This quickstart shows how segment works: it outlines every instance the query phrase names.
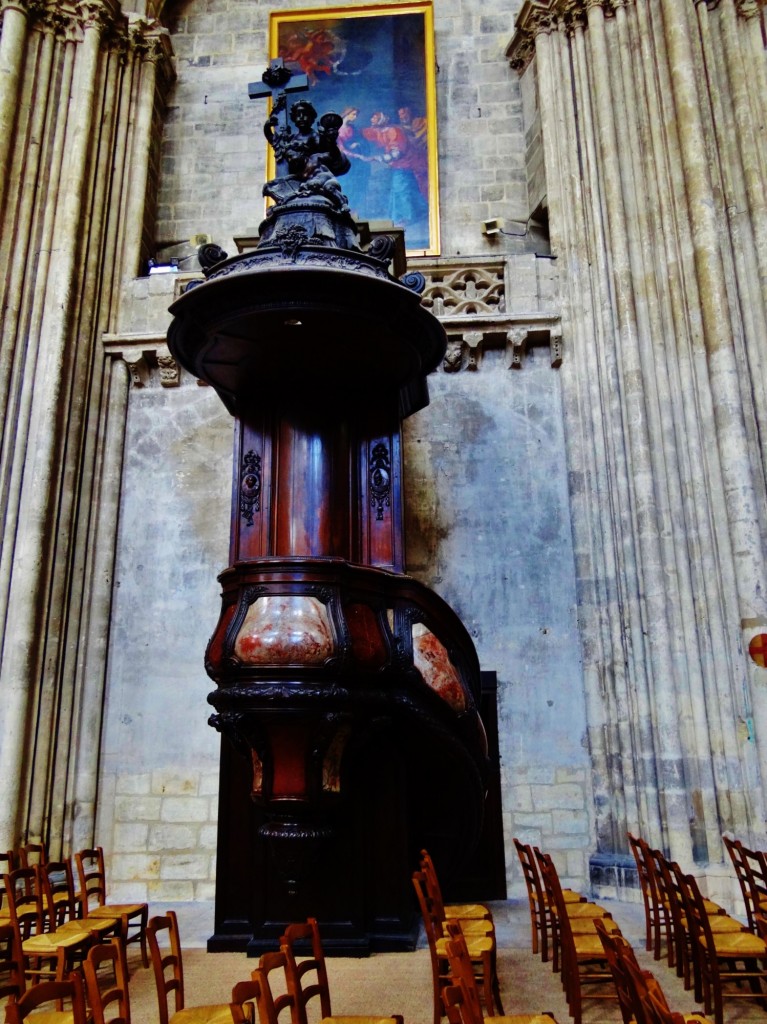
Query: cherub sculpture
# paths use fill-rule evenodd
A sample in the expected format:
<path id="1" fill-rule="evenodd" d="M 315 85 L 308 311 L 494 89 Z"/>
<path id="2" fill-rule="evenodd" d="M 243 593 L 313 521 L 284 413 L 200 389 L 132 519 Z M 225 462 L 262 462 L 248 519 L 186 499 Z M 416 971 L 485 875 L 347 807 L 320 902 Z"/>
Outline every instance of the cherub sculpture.
<path id="1" fill-rule="evenodd" d="M 300 100 L 291 106 L 289 116 L 296 130 L 291 130 L 286 117 L 281 125 L 279 115 L 287 108 L 284 92 L 275 102 L 271 115 L 264 125 L 264 134 L 274 151 L 278 175 L 264 186 L 264 193 L 280 204 L 295 198 L 324 197 L 340 212 L 348 212 L 348 202 L 336 177 L 349 171 L 350 162 L 338 146 L 338 134 L 343 122 L 339 114 L 328 112 L 320 118 L 318 128 L 313 127 L 318 113 L 308 100 Z"/>

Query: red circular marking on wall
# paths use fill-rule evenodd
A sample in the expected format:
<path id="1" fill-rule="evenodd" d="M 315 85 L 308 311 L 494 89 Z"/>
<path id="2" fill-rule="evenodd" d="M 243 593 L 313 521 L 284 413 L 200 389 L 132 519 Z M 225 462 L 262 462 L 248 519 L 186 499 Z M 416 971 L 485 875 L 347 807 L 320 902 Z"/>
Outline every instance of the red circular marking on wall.
<path id="1" fill-rule="evenodd" d="M 759 666 L 763 668 L 767 667 L 767 634 L 763 633 L 754 636 L 751 640 L 749 646 L 749 653 L 753 661 Z"/>

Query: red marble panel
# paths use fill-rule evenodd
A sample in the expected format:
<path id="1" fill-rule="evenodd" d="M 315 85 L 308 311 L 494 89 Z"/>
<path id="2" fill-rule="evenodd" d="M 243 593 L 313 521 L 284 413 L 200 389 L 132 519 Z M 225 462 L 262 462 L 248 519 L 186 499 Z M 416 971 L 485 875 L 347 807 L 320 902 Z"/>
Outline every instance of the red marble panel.
<path id="1" fill-rule="evenodd" d="M 461 680 L 449 657 L 447 650 L 434 634 L 417 622 L 413 627 L 413 654 L 414 664 L 427 684 L 444 700 L 457 711 L 465 711 L 466 701 Z"/>
<path id="2" fill-rule="evenodd" d="M 258 598 L 249 608 L 235 642 L 234 653 L 245 665 L 321 664 L 334 653 L 333 637 L 325 605 L 316 598 L 306 595 L 277 595 Z"/>

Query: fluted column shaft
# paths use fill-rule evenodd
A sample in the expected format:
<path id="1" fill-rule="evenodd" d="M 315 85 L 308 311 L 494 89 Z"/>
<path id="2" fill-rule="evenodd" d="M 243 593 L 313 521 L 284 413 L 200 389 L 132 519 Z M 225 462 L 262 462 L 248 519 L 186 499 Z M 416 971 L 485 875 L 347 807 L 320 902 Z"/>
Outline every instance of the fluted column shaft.
<path id="1" fill-rule="evenodd" d="M 27 19 L 26 4 L 21 0 L 4 0 L 2 7 L 2 32 L 0 36 L 0 81 L 2 85 L 0 92 L 0 212 L 2 212 L 6 183 L 8 179 L 8 164 L 16 112 L 21 84 L 21 73 L 26 43 Z"/>

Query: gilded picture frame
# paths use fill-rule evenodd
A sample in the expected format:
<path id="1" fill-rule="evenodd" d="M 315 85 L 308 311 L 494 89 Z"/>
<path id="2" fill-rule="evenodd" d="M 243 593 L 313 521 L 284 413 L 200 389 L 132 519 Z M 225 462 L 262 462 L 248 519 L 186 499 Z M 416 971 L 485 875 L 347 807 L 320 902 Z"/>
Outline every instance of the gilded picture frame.
<path id="1" fill-rule="evenodd" d="M 404 228 L 408 255 L 439 255 L 439 204 L 434 34 L 432 0 L 415 0 L 415 2 L 272 12 L 270 16 L 269 59 L 278 58 L 309 76 L 309 92 L 291 96 L 290 103 L 307 97 L 320 115 L 332 110 L 344 118 L 338 142 L 349 157 L 351 169 L 339 180 L 356 220 L 389 221 Z M 270 150 L 268 174 L 273 173 L 273 155 Z"/>

